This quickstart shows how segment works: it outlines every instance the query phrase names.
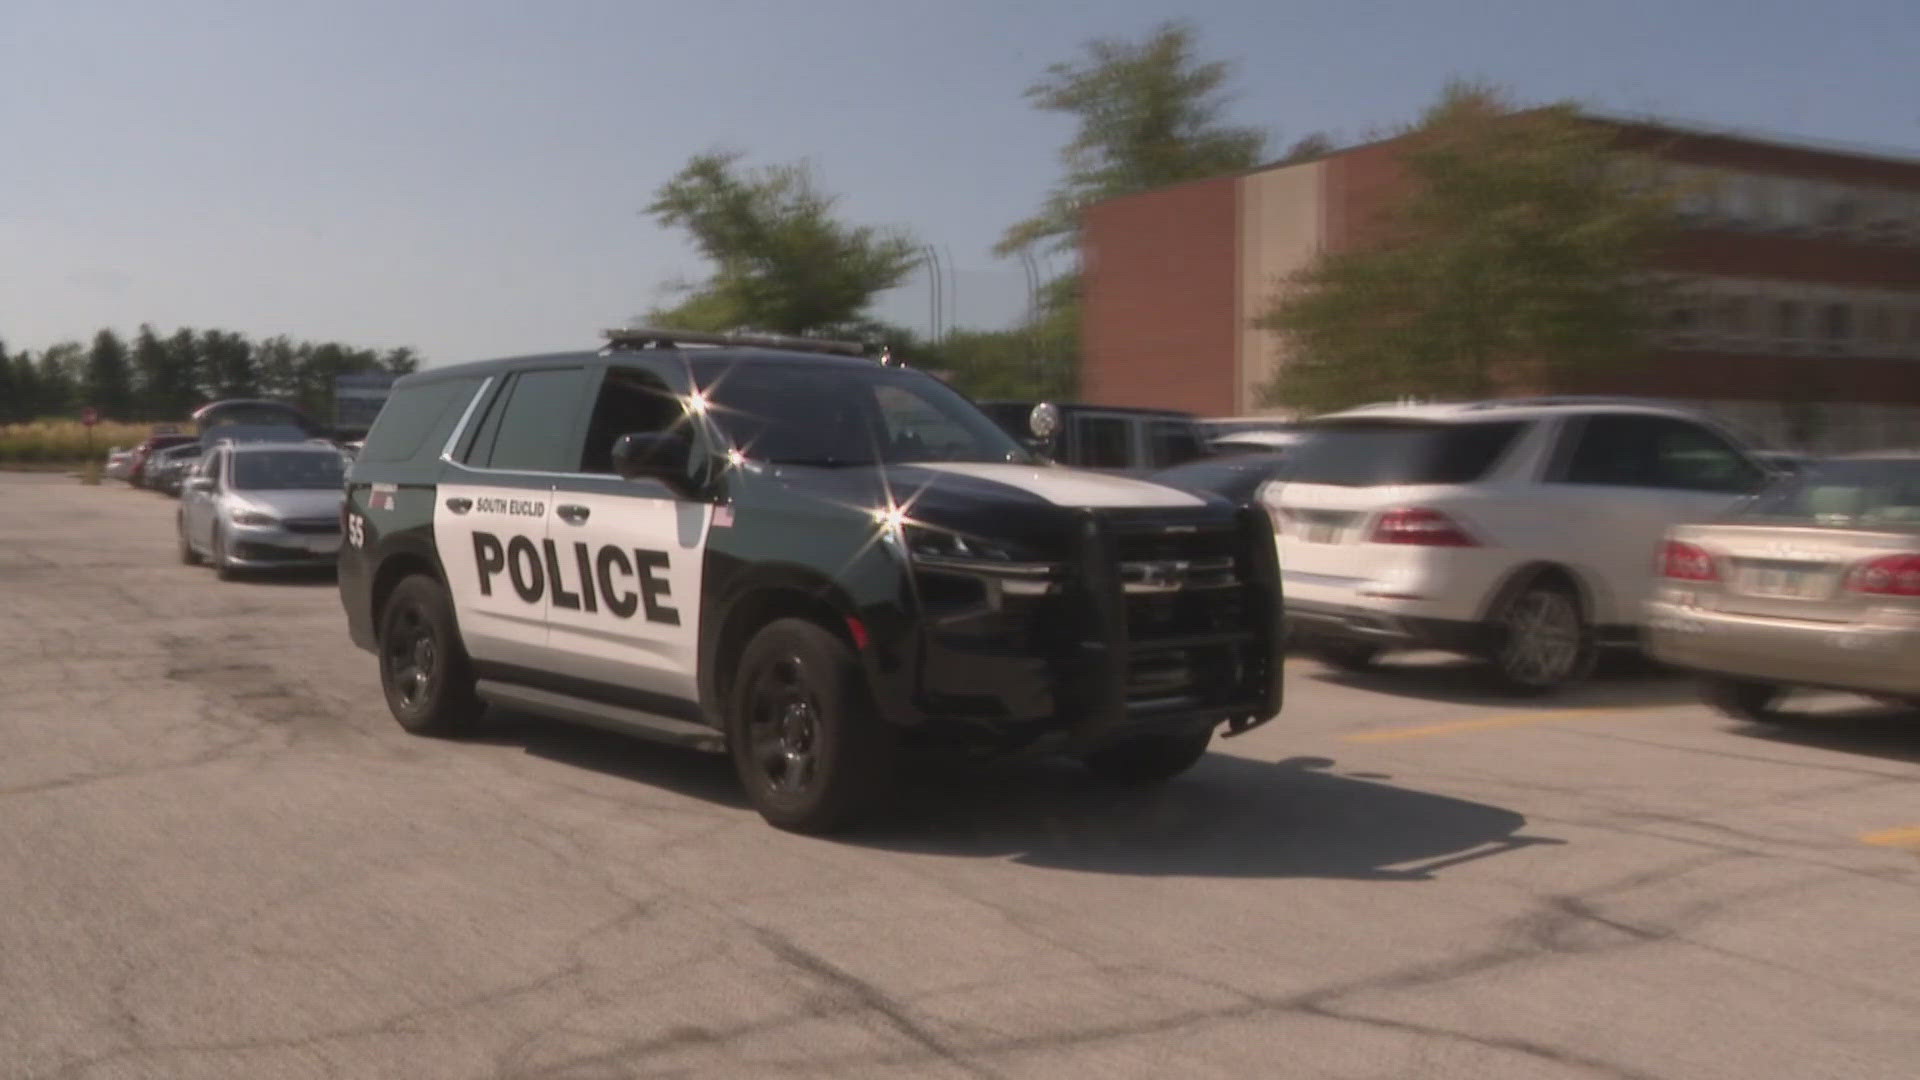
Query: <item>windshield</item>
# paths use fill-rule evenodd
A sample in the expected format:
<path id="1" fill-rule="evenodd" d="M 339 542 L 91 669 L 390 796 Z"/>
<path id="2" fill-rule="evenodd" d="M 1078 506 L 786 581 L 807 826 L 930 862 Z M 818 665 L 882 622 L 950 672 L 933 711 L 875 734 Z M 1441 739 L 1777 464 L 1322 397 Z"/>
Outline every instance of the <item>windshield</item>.
<path id="1" fill-rule="evenodd" d="M 312 451 L 256 451 L 235 454 L 233 461 L 233 487 L 242 490 L 316 490 L 342 487 L 345 477 L 345 462 L 338 453 Z"/>
<path id="2" fill-rule="evenodd" d="M 1488 472 L 1525 425 L 1515 421 L 1452 423 L 1430 423 L 1367 420 L 1333 422 L 1306 428 L 1306 438 L 1291 450 L 1290 482 L 1359 487 L 1399 484 L 1448 484 L 1475 481 Z"/>
<path id="3" fill-rule="evenodd" d="M 1777 482 L 1745 507 L 1740 516 L 1791 520 L 1809 524 L 1841 527 L 1920 526 L 1920 459 L 1857 459 L 1823 462 L 1807 466 L 1804 472 Z"/>
<path id="4" fill-rule="evenodd" d="M 883 462 L 1025 462 L 1032 459 L 1019 444 L 964 397 L 927 375 L 899 368 L 741 362 L 703 372 L 701 389 L 709 404 L 709 416 L 729 443 L 747 456 L 772 463 L 829 466 L 865 465 Z"/>

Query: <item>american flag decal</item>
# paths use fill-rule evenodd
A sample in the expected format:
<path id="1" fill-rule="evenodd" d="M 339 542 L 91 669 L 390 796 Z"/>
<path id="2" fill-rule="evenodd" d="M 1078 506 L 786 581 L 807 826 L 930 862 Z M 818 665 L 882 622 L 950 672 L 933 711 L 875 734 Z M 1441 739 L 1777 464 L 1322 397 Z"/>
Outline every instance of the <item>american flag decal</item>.
<path id="1" fill-rule="evenodd" d="M 733 526 L 734 516 L 732 506 L 720 506 L 715 509 L 712 520 L 713 528 L 724 528 Z"/>

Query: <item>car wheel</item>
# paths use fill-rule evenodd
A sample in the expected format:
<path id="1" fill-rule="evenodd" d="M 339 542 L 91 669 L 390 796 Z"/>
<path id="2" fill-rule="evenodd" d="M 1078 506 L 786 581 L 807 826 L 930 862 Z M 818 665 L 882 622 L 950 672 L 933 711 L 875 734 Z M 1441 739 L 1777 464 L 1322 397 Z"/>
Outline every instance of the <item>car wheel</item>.
<path id="1" fill-rule="evenodd" d="M 1204 757 L 1211 741 L 1212 727 L 1206 727 L 1196 732 L 1140 736 L 1106 746 L 1087 754 L 1082 760 L 1086 767 L 1103 781 L 1131 786 L 1143 786 L 1164 782 L 1190 769 Z"/>
<path id="2" fill-rule="evenodd" d="M 238 570 L 231 562 L 223 532 L 216 526 L 212 534 L 209 560 L 214 568 L 217 578 L 222 581 L 233 581 L 238 575 Z"/>
<path id="3" fill-rule="evenodd" d="M 189 539 L 183 516 L 178 516 L 177 521 L 177 531 L 180 561 L 184 564 L 190 566 L 198 566 L 201 562 L 201 558 L 193 548 Z"/>
<path id="4" fill-rule="evenodd" d="M 1342 671 L 1357 673 L 1369 670 L 1383 650 L 1379 646 L 1357 642 L 1328 642 L 1314 645 L 1309 650 L 1309 654 L 1319 661 Z"/>
<path id="5" fill-rule="evenodd" d="M 1784 718 L 1775 708 L 1785 695 L 1783 688 L 1777 685 L 1758 681 L 1727 678 L 1709 678 L 1702 681 L 1700 687 L 1702 700 L 1712 708 L 1730 718 L 1756 722 L 1777 722 Z"/>
<path id="6" fill-rule="evenodd" d="M 392 592 L 380 615 L 379 660 L 381 682 L 391 713 L 402 729 L 417 735 L 452 736 L 469 728 L 481 710 L 471 666 L 459 636 L 450 598 L 443 584 L 425 575 L 413 575 L 403 580 Z"/>
<path id="7" fill-rule="evenodd" d="M 1516 591 L 1501 607 L 1493 621 L 1494 648 L 1489 658 L 1492 680 L 1497 687 L 1511 693 L 1538 694 L 1549 692 L 1586 677 L 1593 665 L 1595 651 L 1591 629 L 1586 625 L 1578 597 L 1567 587 L 1540 580 Z"/>
<path id="8" fill-rule="evenodd" d="M 814 622 L 780 618 L 759 631 L 744 650 L 730 708 L 728 739 L 732 759 L 752 805 L 775 827 L 802 833 L 828 833 L 852 823 L 884 794 L 894 775 L 896 739 L 876 710 L 853 651 L 845 642 Z"/>

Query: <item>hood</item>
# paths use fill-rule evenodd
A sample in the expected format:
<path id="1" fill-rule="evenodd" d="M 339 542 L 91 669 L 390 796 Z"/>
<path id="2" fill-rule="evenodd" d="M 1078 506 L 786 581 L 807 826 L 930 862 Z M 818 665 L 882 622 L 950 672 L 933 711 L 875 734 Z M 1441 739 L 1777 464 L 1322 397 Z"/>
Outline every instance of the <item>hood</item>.
<path id="1" fill-rule="evenodd" d="M 768 476 L 794 493 L 851 508 L 883 508 L 889 503 L 909 507 L 913 519 L 956 532 L 1046 549 L 1055 547 L 1069 531 L 1076 511 L 1084 509 L 1208 514 L 1227 508 L 1223 501 L 1132 478 L 1062 467 L 987 463 L 924 462 L 862 467 L 822 468 L 803 466 L 772 466 Z"/>
<path id="2" fill-rule="evenodd" d="M 344 498 L 344 489 L 301 489 L 297 490 L 261 490 L 236 493 L 236 499 L 282 520 L 337 518 Z"/>

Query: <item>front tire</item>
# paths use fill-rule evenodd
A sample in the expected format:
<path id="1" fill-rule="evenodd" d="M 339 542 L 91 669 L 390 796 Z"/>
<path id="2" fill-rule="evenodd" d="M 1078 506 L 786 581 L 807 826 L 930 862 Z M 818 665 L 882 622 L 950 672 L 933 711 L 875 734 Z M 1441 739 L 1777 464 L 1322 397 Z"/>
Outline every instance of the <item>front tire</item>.
<path id="1" fill-rule="evenodd" d="M 381 682 L 392 716 L 406 732 L 425 736 L 453 736 L 469 729 L 481 710 L 470 663 L 458 633 L 450 597 L 442 584 L 432 577 L 416 574 L 399 582 L 380 613 L 379 656 Z"/>
<path id="2" fill-rule="evenodd" d="M 1702 700 L 1712 708 L 1730 718 L 1754 722 L 1780 722 L 1783 716 L 1775 708 L 1785 696 L 1784 689 L 1777 685 L 1753 680 L 1713 677 L 1702 680 L 1700 688 Z"/>
<path id="3" fill-rule="evenodd" d="M 1586 677 L 1594 664 L 1595 652 L 1592 629 L 1586 623 L 1578 596 L 1570 589 L 1554 582 L 1537 580 L 1516 591 L 1496 612 L 1492 625 L 1494 644 L 1489 658 L 1491 680 L 1497 688 L 1513 694 L 1534 695 L 1550 693 Z"/>
<path id="4" fill-rule="evenodd" d="M 1189 770 L 1206 755 L 1213 733 L 1211 726 L 1192 732 L 1138 736 L 1103 747 L 1088 754 L 1081 761 L 1101 781 L 1124 786 L 1147 786 L 1162 783 Z"/>
<path id="5" fill-rule="evenodd" d="M 849 825 L 879 800 L 893 780 L 896 750 L 894 733 L 879 716 L 855 655 L 847 643 L 813 621 L 789 618 L 774 621 L 756 633 L 743 652 L 728 717 L 728 743 L 734 765 L 752 805 L 774 827 L 800 833 L 825 834 Z"/>
<path id="6" fill-rule="evenodd" d="M 201 562 L 201 558 L 191 545 L 183 517 L 177 519 L 177 531 L 180 562 L 188 566 L 198 566 Z"/>

